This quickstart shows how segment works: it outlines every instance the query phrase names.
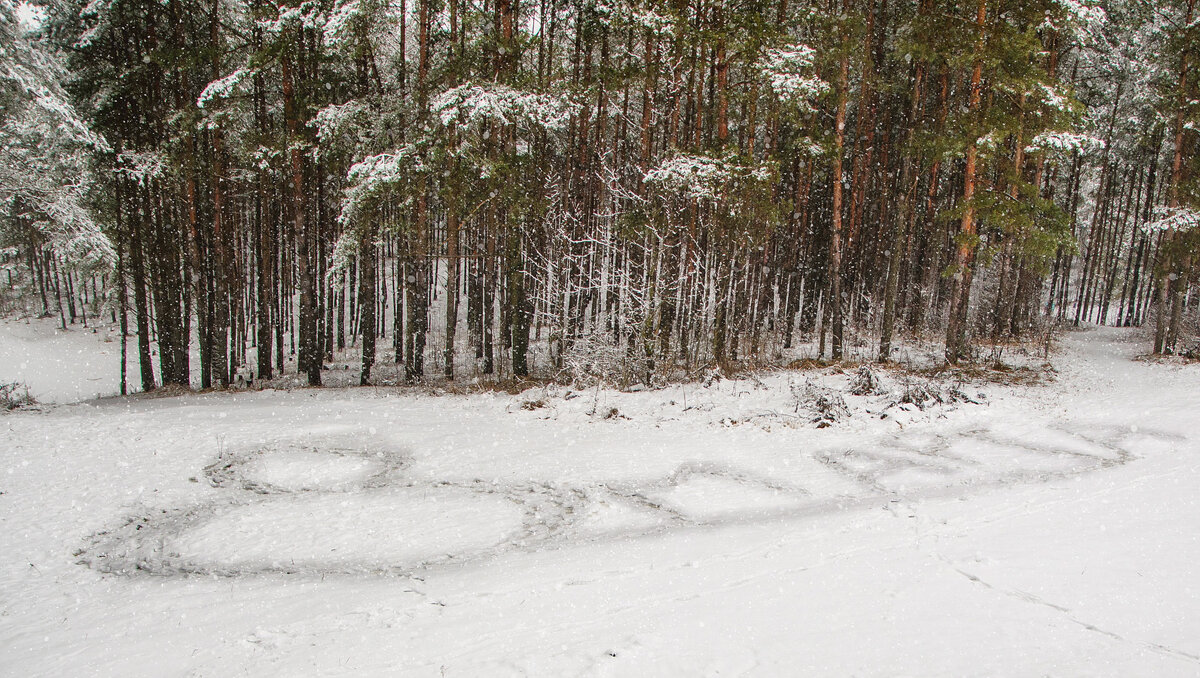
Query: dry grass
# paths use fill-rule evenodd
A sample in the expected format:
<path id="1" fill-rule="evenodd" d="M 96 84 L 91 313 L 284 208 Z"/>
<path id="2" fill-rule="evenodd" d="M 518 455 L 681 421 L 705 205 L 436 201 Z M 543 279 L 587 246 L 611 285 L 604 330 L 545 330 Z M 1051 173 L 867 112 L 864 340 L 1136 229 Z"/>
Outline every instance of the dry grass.
<path id="1" fill-rule="evenodd" d="M 1051 382 L 1056 378 L 1057 372 L 1048 362 L 1037 367 L 1015 366 L 999 362 L 976 364 L 947 365 L 911 371 L 913 373 L 936 379 L 975 383 L 983 383 L 1003 385 L 1025 385 L 1032 386 L 1045 384 Z"/>
<path id="2" fill-rule="evenodd" d="M 14 382 L 9 383 L 0 383 L 0 410 L 9 411 L 36 405 L 37 401 L 29 392 L 28 388 L 25 384 Z"/>

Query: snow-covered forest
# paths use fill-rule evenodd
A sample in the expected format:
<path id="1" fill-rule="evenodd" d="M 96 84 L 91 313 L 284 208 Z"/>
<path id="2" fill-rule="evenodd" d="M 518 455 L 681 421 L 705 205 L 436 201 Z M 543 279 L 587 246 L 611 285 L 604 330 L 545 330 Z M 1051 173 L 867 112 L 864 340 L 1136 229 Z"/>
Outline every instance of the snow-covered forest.
<path id="1" fill-rule="evenodd" d="M 1200 667 L 1200 22 L 1193 0 L 0 0 L 0 676 L 93 676 L 1196 676 Z"/>
<path id="2" fill-rule="evenodd" d="M 65 325 L 98 313 L 127 324 L 139 347 L 129 387 L 226 385 L 242 371 L 265 379 L 289 373 L 319 385 L 323 366 L 351 347 L 364 385 L 377 362 L 391 380 L 597 376 L 612 382 L 668 383 L 714 365 L 727 370 L 807 358 L 893 359 L 906 338 L 941 344 L 950 364 L 1012 339 L 1036 342 L 1053 323 L 1154 324 L 1153 353 L 1194 349 L 1197 309 L 1197 35 L 1194 1 L 1032 2 L 669 2 L 362 0 L 306 3 L 95 0 L 17 6 L 4 1 L 2 241 L 7 307 L 59 316 Z"/>

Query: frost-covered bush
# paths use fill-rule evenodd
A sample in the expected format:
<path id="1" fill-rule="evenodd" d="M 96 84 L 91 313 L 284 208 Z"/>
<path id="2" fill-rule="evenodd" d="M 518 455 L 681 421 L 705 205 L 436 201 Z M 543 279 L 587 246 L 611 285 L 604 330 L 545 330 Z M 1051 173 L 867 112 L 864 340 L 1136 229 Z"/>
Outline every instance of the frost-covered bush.
<path id="1" fill-rule="evenodd" d="M 797 412 L 802 409 L 810 415 L 810 422 L 814 424 L 819 428 L 824 428 L 847 418 L 851 413 L 842 395 L 838 392 L 807 380 L 802 386 L 792 385 L 791 390 L 797 405 Z"/>
<path id="2" fill-rule="evenodd" d="M 878 374 L 868 366 L 864 365 L 858 368 L 853 374 L 847 391 L 853 395 L 863 396 L 868 395 L 875 395 L 883 392 Z"/>
<path id="3" fill-rule="evenodd" d="M 607 335 L 585 335 L 565 345 L 561 358 L 564 373 L 576 386 L 589 386 L 599 384 L 614 384 L 620 381 L 626 369 L 625 353 L 621 348 L 609 339 Z"/>

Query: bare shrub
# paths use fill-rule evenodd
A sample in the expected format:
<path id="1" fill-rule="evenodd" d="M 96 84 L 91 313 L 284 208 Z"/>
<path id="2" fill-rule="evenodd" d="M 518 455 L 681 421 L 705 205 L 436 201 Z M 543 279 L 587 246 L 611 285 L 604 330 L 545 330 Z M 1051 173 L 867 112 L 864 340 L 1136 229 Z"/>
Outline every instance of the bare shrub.
<path id="1" fill-rule="evenodd" d="M 936 405 L 947 405 L 962 402 L 976 402 L 955 386 L 945 386 L 929 380 L 914 378 L 909 378 L 903 383 L 903 387 L 898 398 L 892 405 L 910 404 L 923 411 L 928 407 Z"/>
<path id="2" fill-rule="evenodd" d="M 562 358 L 563 371 L 576 386 L 584 387 L 602 384 L 613 384 L 620 383 L 625 375 L 627 365 L 624 351 L 604 335 L 588 335 L 574 340 L 563 353 Z"/>
<path id="3" fill-rule="evenodd" d="M 17 382 L 0 383 L 0 409 L 9 411 L 34 405 L 37 403 L 36 399 L 30 394 L 27 386 Z"/>
<path id="4" fill-rule="evenodd" d="M 806 380 L 802 387 L 792 386 L 792 392 L 795 399 L 797 413 L 801 408 L 811 415 L 810 421 L 819 428 L 824 428 L 847 418 L 850 414 L 849 409 L 841 393 Z"/>

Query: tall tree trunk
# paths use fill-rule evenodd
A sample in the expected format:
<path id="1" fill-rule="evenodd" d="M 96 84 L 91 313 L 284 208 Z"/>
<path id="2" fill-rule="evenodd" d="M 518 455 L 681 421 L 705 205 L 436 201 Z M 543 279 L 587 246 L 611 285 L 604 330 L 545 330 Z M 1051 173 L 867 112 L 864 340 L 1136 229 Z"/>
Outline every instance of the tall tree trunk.
<path id="1" fill-rule="evenodd" d="M 358 254 L 359 286 L 360 322 L 362 354 L 361 359 L 360 385 L 368 385 L 372 368 L 376 359 L 377 314 L 377 305 L 376 292 L 377 288 L 376 273 L 378 265 L 374 228 L 372 225 L 361 237 Z"/>
<path id="2" fill-rule="evenodd" d="M 305 178 L 300 126 L 301 118 L 296 93 L 296 73 L 299 69 L 292 63 L 293 55 L 287 54 L 282 58 L 283 90 L 285 117 L 289 137 L 292 216 L 296 247 L 297 268 L 299 273 L 299 351 L 297 366 L 299 373 L 304 374 L 310 386 L 321 385 L 321 357 L 317 331 L 317 304 L 314 255 L 317 226 L 305 218 Z M 303 55 L 302 41 L 298 35 L 295 59 L 299 62 Z"/>
<path id="3" fill-rule="evenodd" d="M 1154 354 L 1174 352 L 1179 333 L 1183 295 L 1183 291 L 1187 288 L 1191 257 L 1187 256 L 1181 268 L 1175 264 L 1172 249 L 1177 236 L 1172 228 L 1165 233 L 1159 249 L 1162 257 L 1159 276 L 1158 316 L 1154 340 Z M 1174 209 L 1180 206 L 1180 191 L 1183 178 L 1184 139 L 1188 97 L 1187 78 L 1189 67 L 1189 50 L 1185 48 L 1181 59 L 1174 129 L 1174 152 L 1170 179 L 1168 207 Z M 1184 25 L 1191 25 L 1196 0 L 1189 0 Z"/>
<path id="4" fill-rule="evenodd" d="M 890 244 L 889 261 L 885 291 L 880 344 L 877 358 L 880 363 L 890 360 L 896 314 L 896 307 L 901 268 L 905 251 L 904 242 L 912 227 L 918 179 L 915 160 L 910 153 L 905 155 L 900 185 L 902 204 L 896 219 L 895 233 Z M 911 147 L 921 109 L 922 90 L 925 68 L 923 63 L 918 63 L 913 78 L 912 98 L 907 123 L 906 146 Z"/>
<path id="5" fill-rule="evenodd" d="M 967 324 L 972 277 L 976 234 L 975 213 L 973 202 L 976 181 L 978 132 L 974 132 L 967 146 L 963 195 L 964 211 L 959 232 L 954 274 L 955 288 L 951 303 L 946 342 L 946 360 L 955 365 L 965 355 L 967 348 Z M 983 52 L 985 45 L 986 0 L 978 0 L 976 24 L 978 31 L 975 60 L 970 83 L 969 115 L 975 116 L 980 108 L 983 60 Z"/>
<path id="6" fill-rule="evenodd" d="M 146 392 L 154 390 L 156 386 L 150 348 L 150 326 L 147 308 L 148 300 L 146 285 L 146 270 L 143 259 L 143 230 L 140 216 L 136 208 L 129 211 L 132 229 L 129 241 L 131 271 L 134 283 L 135 320 L 137 328 L 139 349 L 139 362 L 142 390 Z M 120 180 L 118 180 L 117 199 L 120 203 L 122 193 Z"/>
<path id="7" fill-rule="evenodd" d="M 831 356 L 835 361 L 843 357 L 844 345 L 842 271 L 843 205 L 843 160 L 845 141 L 846 113 L 850 55 L 848 41 L 844 36 L 838 77 L 835 125 L 835 146 L 831 181 L 832 185 L 832 218 L 829 257 L 830 297 L 832 336 Z"/>

